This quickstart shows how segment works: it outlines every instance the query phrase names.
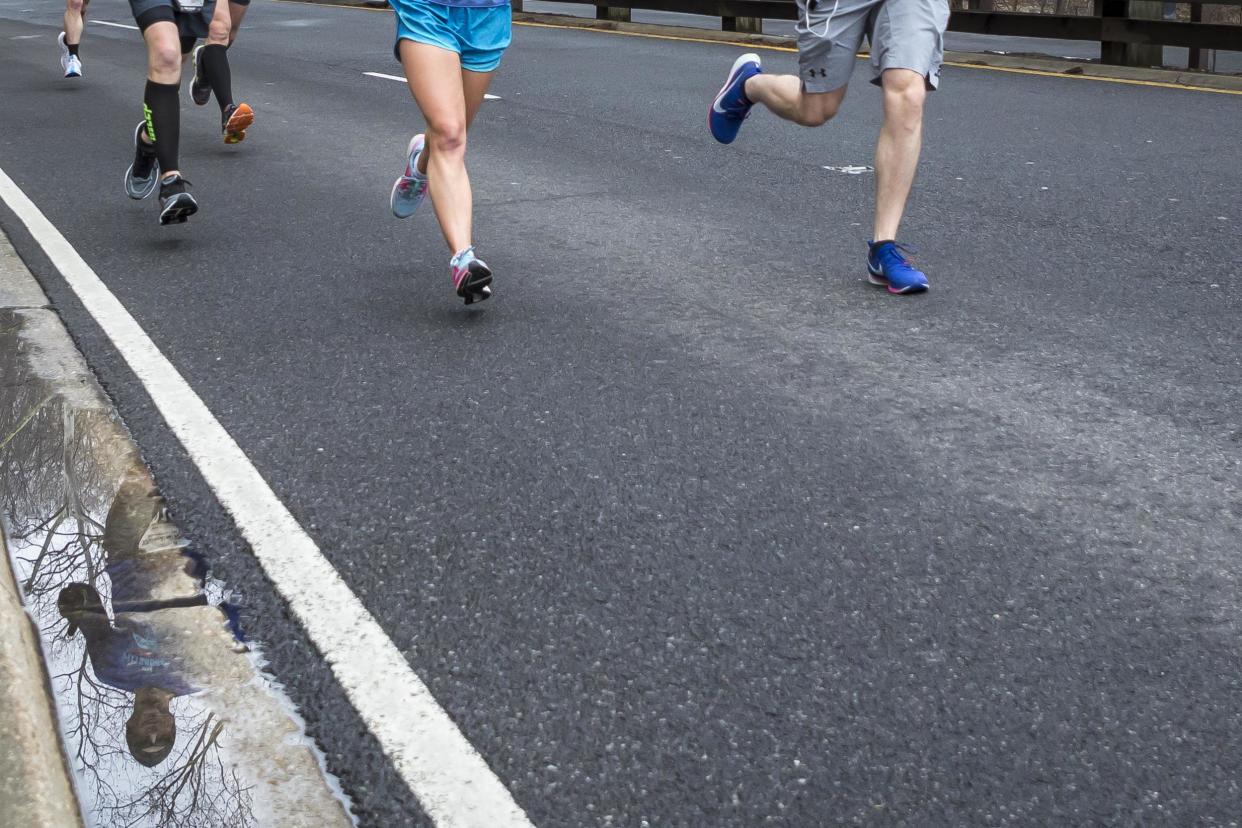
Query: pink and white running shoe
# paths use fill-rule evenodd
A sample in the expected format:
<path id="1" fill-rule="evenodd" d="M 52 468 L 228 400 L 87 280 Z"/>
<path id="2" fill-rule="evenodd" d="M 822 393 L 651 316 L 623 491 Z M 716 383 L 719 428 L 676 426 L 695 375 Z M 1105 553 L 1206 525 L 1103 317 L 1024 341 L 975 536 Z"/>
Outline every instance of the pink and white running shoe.
<path id="1" fill-rule="evenodd" d="M 428 178 L 417 171 L 418 157 L 424 149 L 425 139 L 424 134 L 417 134 L 412 138 L 408 148 L 406 169 L 394 184 L 390 196 L 390 204 L 393 215 L 398 218 L 408 218 L 414 214 L 426 196 L 428 189 Z"/>

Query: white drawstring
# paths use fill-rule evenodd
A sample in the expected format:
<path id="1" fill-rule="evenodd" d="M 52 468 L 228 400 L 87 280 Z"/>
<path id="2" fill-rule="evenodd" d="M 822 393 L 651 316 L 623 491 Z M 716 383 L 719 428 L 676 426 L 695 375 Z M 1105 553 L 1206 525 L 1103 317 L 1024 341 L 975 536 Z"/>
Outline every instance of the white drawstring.
<path id="1" fill-rule="evenodd" d="M 840 0 L 835 0 L 833 8 L 825 22 L 824 30 L 822 34 L 816 34 L 810 19 L 810 10 L 811 4 L 816 0 L 806 0 L 804 15 L 805 24 L 808 32 L 817 37 L 823 38 L 827 37 L 831 21 L 838 9 Z"/>

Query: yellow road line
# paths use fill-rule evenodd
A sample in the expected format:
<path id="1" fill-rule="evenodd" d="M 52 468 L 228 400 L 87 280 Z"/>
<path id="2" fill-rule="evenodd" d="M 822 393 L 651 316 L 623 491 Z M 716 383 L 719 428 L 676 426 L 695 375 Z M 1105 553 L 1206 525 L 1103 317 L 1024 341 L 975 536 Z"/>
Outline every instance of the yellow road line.
<path id="1" fill-rule="evenodd" d="M 1056 71 L 984 65 L 973 63 L 946 61 L 943 65 L 960 68 L 1074 80 L 1088 81 L 1231 95 L 1242 95 L 1242 90 L 1220 89 L 1167 82 L 1107 77 L 1083 74 L 1068 74 Z M 796 53 L 797 49 L 793 47 L 750 43 L 740 41 L 711 39 L 690 36 L 661 34 L 528 21 L 514 21 L 514 25 L 536 28 L 561 29 L 674 41 L 736 46 L 751 49 L 761 49 L 778 52 Z M 390 10 L 344 4 L 311 2 L 303 0 L 282 0 L 286 2 L 302 2 L 307 5 L 316 5 L 386 12 Z M 857 56 L 861 59 L 868 57 L 867 53 L 861 53 Z"/>
<path id="2" fill-rule="evenodd" d="M 1024 68 L 991 66 L 968 63 L 946 61 L 944 65 L 961 68 L 978 69 L 1000 72 L 1041 76 L 1068 79 L 1141 86 L 1232 95 L 1242 95 L 1242 90 L 1220 89 L 1167 82 L 1120 78 L 1050 71 Z"/>
<path id="3" fill-rule="evenodd" d="M 791 47 L 750 43 L 720 39 L 721 40 L 678 35 L 669 35 L 641 32 L 637 32 L 563 24 L 545 23 L 526 21 L 514 21 L 513 25 L 540 28 L 563 29 L 570 29 L 580 31 L 589 31 L 605 34 L 617 35 L 686 42 L 704 43 L 716 45 L 729 45 L 747 48 L 755 48 L 773 51 L 796 53 L 798 49 Z"/>

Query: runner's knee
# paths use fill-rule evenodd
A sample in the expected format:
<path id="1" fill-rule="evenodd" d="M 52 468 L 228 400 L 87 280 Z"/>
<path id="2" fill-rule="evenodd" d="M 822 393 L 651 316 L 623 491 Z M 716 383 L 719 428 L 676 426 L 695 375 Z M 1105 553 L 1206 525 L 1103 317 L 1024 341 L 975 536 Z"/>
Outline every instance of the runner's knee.
<path id="1" fill-rule="evenodd" d="M 166 43 L 162 42 L 151 46 L 149 52 L 150 71 L 162 82 L 169 82 L 162 79 L 171 76 L 179 77 L 182 59 L 179 40 L 173 39 Z"/>
<path id="2" fill-rule="evenodd" d="M 209 25 L 206 43 L 214 45 L 223 45 L 227 46 L 231 41 L 232 31 L 231 22 L 213 19 Z"/>
<path id="3" fill-rule="evenodd" d="M 817 95 L 804 95 L 799 108 L 797 122 L 801 125 L 811 127 L 817 127 L 826 123 L 836 115 L 839 109 L 841 100 Z"/>
<path id="4" fill-rule="evenodd" d="M 429 119 L 428 125 L 427 140 L 433 155 L 454 155 L 464 153 L 467 135 L 466 123 L 464 117 L 458 118 L 452 117 L 443 119 Z"/>
<path id="5" fill-rule="evenodd" d="M 883 89 L 885 109 L 889 117 L 904 122 L 920 122 L 926 97 L 926 83 L 923 77 L 915 72 L 906 70 L 891 71 L 885 73 L 883 80 Z"/>
<path id="6" fill-rule="evenodd" d="M 67 0 L 67 9 L 72 12 L 80 14 L 84 11 L 85 3 L 81 0 Z"/>

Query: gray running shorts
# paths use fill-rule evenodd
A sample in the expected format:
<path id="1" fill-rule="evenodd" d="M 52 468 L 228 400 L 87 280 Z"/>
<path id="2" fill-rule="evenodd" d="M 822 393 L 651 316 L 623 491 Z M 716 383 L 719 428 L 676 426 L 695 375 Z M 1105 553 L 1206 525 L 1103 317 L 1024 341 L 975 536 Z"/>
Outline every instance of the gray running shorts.
<path id="1" fill-rule="evenodd" d="M 948 0 L 797 0 L 799 19 L 796 26 L 801 80 L 807 92 L 818 93 L 833 91 L 847 84 L 852 74 L 857 53 L 865 35 L 869 39 L 874 83 L 879 84 L 882 71 L 895 68 L 909 69 L 924 75 L 929 89 L 937 89 L 944 48 L 943 38 L 949 19 Z"/>

